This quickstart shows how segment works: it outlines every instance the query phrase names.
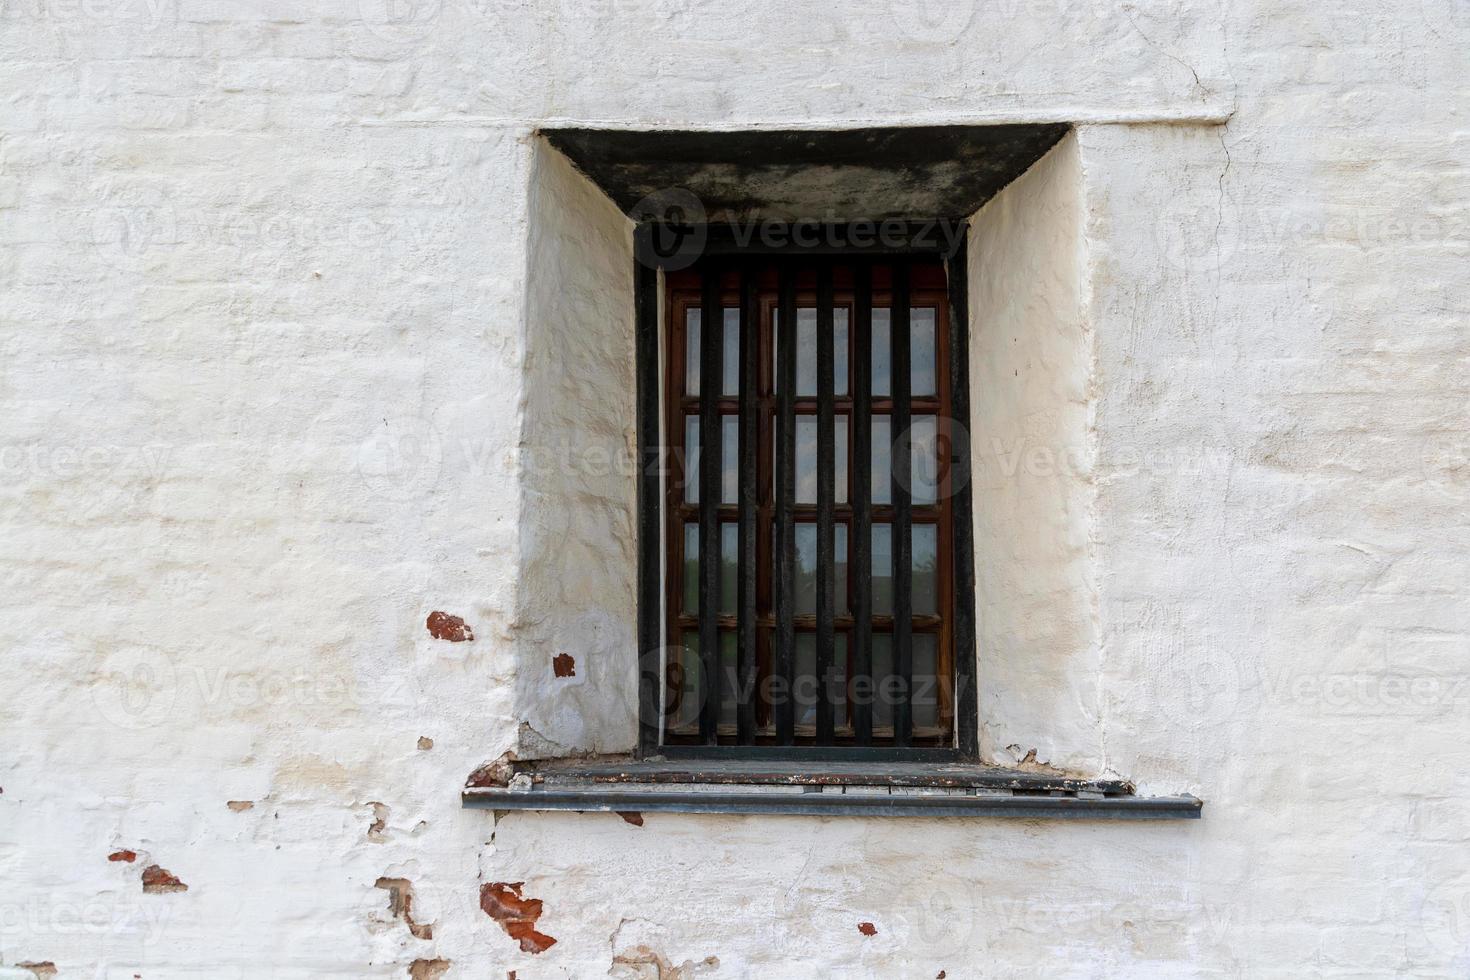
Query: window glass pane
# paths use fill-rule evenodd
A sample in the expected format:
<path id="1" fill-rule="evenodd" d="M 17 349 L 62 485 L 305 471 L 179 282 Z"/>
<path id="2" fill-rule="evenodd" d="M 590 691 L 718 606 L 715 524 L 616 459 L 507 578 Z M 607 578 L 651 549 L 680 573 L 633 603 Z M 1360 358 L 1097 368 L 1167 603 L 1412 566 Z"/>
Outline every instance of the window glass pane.
<path id="1" fill-rule="evenodd" d="M 795 615 L 816 615 L 817 524 L 813 523 L 797 523 L 796 531 Z M 847 526 L 841 523 L 834 525 L 834 550 L 836 567 L 834 573 L 834 614 L 842 615 L 848 612 L 847 589 L 848 564 L 847 551 Z"/>
<path id="2" fill-rule="evenodd" d="M 911 396 L 932 396 L 937 394 L 937 309 L 930 307 L 915 307 L 910 310 L 910 376 Z M 892 366 L 891 309 L 875 307 L 872 312 L 872 389 L 874 397 L 889 397 L 892 393 Z"/>
<path id="3" fill-rule="evenodd" d="M 685 353 L 685 394 L 691 396 L 699 396 L 701 321 L 702 311 L 698 308 L 690 308 L 686 312 Z"/>
<path id="4" fill-rule="evenodd" d="M 937 501 L 940 467 L 937 418 L 932 415 L 913 416 L 910 434 L 910 446 L 912 462 L 911 501 L 916 505 L 932 505 Z"/>
<path id="5" fill-rule="evenodd" d="M 911 529 L 911 609 L 914 615 L 938 615 L 937 524 L 912 524 Z M 872 577 L 871 584 L 873 611 L 874 615 L 892 615 L 894 587 L 893 576 L 893 536 L 891 524 L 875 522 L 872 526 Z"/>
<path id="6" fill-rule="evenodd" d="M 797 396 L 815 396 L 817 392 L 817 356 L 816 310 L 808 308 L 797 309 Z"/>
<path id="7" fill-rule="evenodd" d="M 698 601 L 699 581 L 698 576 L 699 543 L 698 524 L 693 522 L 684 524 L 684 547 L 682 577 L 682 611 L 691 615 L 697 615 L 699 610 Z"/>
<path id="8" fill-rule="evenodd" d="M 816 634 L 809 632 L 799 632 L 796 638 L 795 661 L 795 679 L 792 693 L 795 703 L 795 718 L 797 726 L 814 726 L 816 722 L 816 707 L 819 697 L 825 697 L 834 703 L 834 723 L 839 726 L 845 724 L 847 638 L 844 633 L 834 633 L 834 652 L 831 672 L 826 679 L 816 677 Z"/>
<path id="9" fill-rule="evenodd" d="M 729 505 L 738 502 L 739 488 L 739 418 L 734 415 L 723 415 L 721 419 L 721 502 Z M 699 499 L 699 471 L 701 455 L 700 438 L 700 417 L 696 415 L 685 415 L 685 437 L 684 498 L 686 503 L 697 503 Z"/>
<path id="10" fill-rule="evenodd" d="M 912 668 L 913 672 L 912 705 L 912 722 L 915 728 L 933 728 L 939 725 L 939 691 L 937 673 L 937 635 L 926 633 L 917 633 L 912 636 Z"/>
<path id="11" fill-rule="evenodd" d="M 912 529 L 912 576 L 911 580 L 912 612 L 916 615 L 938 615 L 937 542 L 937 524 L 913 524 Z"/>
<path id="12" fill-rule="evenodd" d="M 816 505 L 818 492 L 818 421 L 815 416 L 801 415 L 796 417 L 796 433 L 795 460 L 796 480 L 795 499 L 797 503 Z M 848 416 L 838 414 L 834 419 L 834 502 L 844 505 L 848 500 L 849 475 L 848 470 L 849 445 Z"/>
<path id="13" fill-rule="evenodd" d="M 889 416 L 874 414 L 871 420 L 871 433 L 872 455 L 870 474 L 870 490 L 872 503 L 876 505 L 887 505 L 892 503 L 891 428 Z"/>
<path id="14" fill-rule="evenodd" d="M 699 640 L 697 632 L 685 631 L 682 635 L 683 654 L 680 660 L 668 666 L 668 688 L 679 692 L 676 709 L 671 714 L 668 724 L 677 731 L 697 730 L 699 712 L 700 684 Z"/>
<path id="15" fill-rule="evenodd" d="M 817 500 L 817 439 L 818 429 L 816 417 L 808 415 L 796 417 L 795 474 L 796 481 L 795 494 L 795 502 L 805 504 L 815 504 Z"/>
<path id="16" fill-rule="evenodd" d="M 815 308 L 797 308 L 797 395 L 804 397 L 817 397 L 817 317 Z M 849 391 L 849 363 L 850 345 L 849 310 L 845 307 L 833 307 L 833 369 L 834 395 L 845 396 Z M 775 343 L 775 349 L 779 350 L 781 325 L 779 309 L 773 316 Z"/>
<path id="17" fill-rule="evenodd" d="M 839 396 L 846 395 L 849 389 L 848 381 L 849 371 L 849 331 L 848 310 L 844 307 L 836 307 L 834 311 L 834 393 Z"/>
<path id="18" fill-rule="evenodd" d="M 734 396 L 739 394 L 739 363 L 740 323 L 739 308 L 727 307 L 723 309 L 723 345 L 722 352 L 723 366 L 722 389 L 724 395 Z"/>
<path id="19" fill-rule="evenodd" d="M 721 709 L 719 715 L 719 726 L 737 727 L 737 704 L 738 656 L 737 633 L 733 631 L 721 631 L 720 636 Z"/>
<path id="20" fill-rule="evenodd" d="M 936 334 L 937 317 L 935 308 L 912 308 L 911 314 L 911 393 L 915 396 L 931 396 L 937 394 Z"/>
<path id="21" fill-rule="evenodd" d="M 738 561 L 738 523 L 722 523 L 721 528 L 720 601 L 719 612 L 726 614 L 735 614 L 737 605 Z"/>
<path id="22" fill-rule="evenodd" d="M 848 529 L 846 524 L 838 523 L 834 529 L 835 574 L 834 591 L 834 609 L 836 615 L 844 615 L 849 611 L 848 594 Z"/>
<path id="23" fill-rule="evenodd" d="M 875 307 L 872 312 L 871 347 L 872 394 L 876 397 L 887 397 L 891 395 L 891 318 L 889 309 Z"/>
<path id="24" fill-rule="evenodd" d="M 794 586 L 794 611 L 796 615 L 814 615 L 816 611 L 816 566 L 817 562 L 816 525 L 811 523 L 798 523 L 795 527 L 796 562 Z"/>
<path id="25" fill-rule="evenodd" d="M 872 575 L 871 588 L 872 608 L 874 615 L 893 615 L 893 585 L 892 526 L 888 524 L 873 523 L 872 528 Z"/>
<path id="26" fill-rule="evenodd" d="M 699 498 L 700 433 L 699 428 L 700 419 L 698 415 L 685 415 L 684 447 L 684 498 L 686 503 L 697 503 Z"/>
<path id="27" fill-rule="evenodd" d="M 893 660 L 892 635 L 887 633 L 875 633 L 872 638 L 873 672 L 871 694 L 873 724 L 875 728 L 889 727 L 893 726 L 893 712 L 895 697 L 895 690 L 892 678 L 893 672 Z"/>
<path id="28" fill-rule="evenodd" d="M 737 504 L 739 495 L 739 417 L 734 415 L 726 415 L 721 417 L 722 442 L 721 446 L 722 464 L 722 482 L 721 503 Z"/>

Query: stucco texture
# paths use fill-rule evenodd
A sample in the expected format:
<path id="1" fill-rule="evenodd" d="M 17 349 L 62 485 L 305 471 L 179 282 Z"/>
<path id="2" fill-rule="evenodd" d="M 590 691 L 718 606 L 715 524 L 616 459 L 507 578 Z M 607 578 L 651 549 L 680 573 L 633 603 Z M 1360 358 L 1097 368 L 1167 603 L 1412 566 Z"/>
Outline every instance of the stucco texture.
<path id="1" fill-rule="evenodd" d="M 1470 12 L 1461 0 L 1223 2 L 530 0 L 4 0 L 0 5 L 0 880 L 0 977 L 433 978 L 1464 976 L 1470 969 L 1470 529 L 1470 296 L 1465 285 L 1470 167 L 1464 116 Z M 629 745 L 632 677 L 631 486 L 616 476 L 632 416 L 628 245 L 621 217 L 535 135 L 544 126 L 813 128 L 1020 121 L 1075 123 L 1064 144 L 976 216 L 972 233 L 977 521 L 982 729 L 989 754 L 1136 778 L 1142 793 L 1197 792 L 1206 817 L 1183 824 L 834 819 L 479 812 L 460 809 L 464 777 L 487 759 Z"/>

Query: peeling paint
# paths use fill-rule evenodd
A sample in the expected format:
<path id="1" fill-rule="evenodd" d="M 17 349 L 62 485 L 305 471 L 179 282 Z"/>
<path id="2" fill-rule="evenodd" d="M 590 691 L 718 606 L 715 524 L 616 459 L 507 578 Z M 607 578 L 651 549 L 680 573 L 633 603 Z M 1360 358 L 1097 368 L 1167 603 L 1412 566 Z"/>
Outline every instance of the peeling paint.
<path id="1" fill-rule="evenodd" d="M 187 892 L 188 888 L 177 876 L 155 864 L 144 869 L 142 873 L 142 880 L 143 892 L 151 894 Z"/>
<path id="2" fill-rule="evenodd" d="M 367 840 L 378 843 L 386 841 L 385 831 L 390 813 L 389 807 L 379 802 L 372 802 L 368 804 L 373 808 L 374 818 L 367 831 Z"/>
<path id="3" fill-rule="evenodd" d="M 434 742 L 432 738 L 422 736 L 418 738 L 417 747 L 420 751 L 427 751 L 432 749 L 434 745 Z"/>
<path id="4" fill-rule="evenodd" d="M 18 969 L 30 971 L 36 978 L 48 978 L 58 975 L 58 969 L 52 961 L 29 962 L 15 964 Z"/>
<path id="5" fill-rule="evenodd" d="M 557 940 L 536 930 L 535 925 L 542 913 L 542 900 L 522 897 L 523 882 L 506 883 L 495 882 L 482 885 L 480 899 L 481 908 L 487 915 L 496 920 L 510 937 L 517 940 L 523 952 L 539 954 L 555 944 Z"/>
<path id="6" fill-rule="evenodd" d="M 444 959 L 417 959 L 410 965 L 408 973 L 411 980 L 437 980 L 444 975 L 451 965 L 451 961 Z"/>
<path id="7" fill-rule="evenodd" d="M 455 642 L 473 641 L 474 637 L 473 630 L 461 617 L 448 614 L 441 611 L 434 611 L 427 617 L 426 626 L 432 638 Z"/>
<path id="8" fill-rule="evenodd" d="M 720 961 L 715 955 L 707 956 L 698 963 L 688 960 L 676 966 L 665 956 L 646 945 L 639 945 L 628 951 L 620 953 L 613 958 L 613 974 L 638 978 L 651 977 L 655 980 L 691 980 L 698 975 L 717 969 Z"/>
<path id="9" fill-rule="evenodd" d="M 402 920 L 416 939 L 433 940 L 433 923 L 416 923 L 413 913 L 414 891 L 412 883 L 408 879 L 381 877 L 375 883 L 375 887 L 389 891 L 389 909 L 393 917 Z"/>
<path id="10" fill-rule="evenodd" d="M 240 801 L 227 801 L 227 808 L 234 812 L 243 812 L 254 808 L 255 803 L 251 801 Z"/>

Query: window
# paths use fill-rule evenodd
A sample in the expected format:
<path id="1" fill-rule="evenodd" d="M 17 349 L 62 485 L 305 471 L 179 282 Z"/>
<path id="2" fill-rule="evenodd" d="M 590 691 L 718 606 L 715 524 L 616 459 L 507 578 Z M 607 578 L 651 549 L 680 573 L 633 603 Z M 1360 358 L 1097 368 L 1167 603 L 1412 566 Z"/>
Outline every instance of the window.
<path id="1" fill-rule="evenodd" d="M 641 282 L 640 309 L 640 326 L 657 305 L 656 343 L 640 338 L 640 375 L 657 379 L 657 485 L 645 477 L 643 517 L 659 548 L 643 560 L 658 611 L 657 659 L 645 656 L 645 683 L 655 701 L 645 716 L 645 753 L 738 755 L 815 754 L 829 757 L 962 758 L 974 756 L 973 619 L 966 433 L 963 425 L 964 347 L 944 257 L 936 252 L 762 252 L 714 243 L 696 263 Z"/>

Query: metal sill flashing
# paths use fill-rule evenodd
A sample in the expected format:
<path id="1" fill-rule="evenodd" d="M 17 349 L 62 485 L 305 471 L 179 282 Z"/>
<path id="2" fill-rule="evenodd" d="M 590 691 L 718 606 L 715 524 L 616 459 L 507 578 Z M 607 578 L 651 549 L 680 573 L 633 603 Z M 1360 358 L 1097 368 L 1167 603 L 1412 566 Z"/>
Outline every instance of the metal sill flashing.
<path id="1" fill-rule="evenodd" d="M 541 810 L 843 816 L 1015 817 L 1089 819 L 1198 819 L 1204 803 L 1193 796 L 1137 797 L 1128 781 L 1084 779 L 1047 773 L 968 764 L 860 763 L 808 764 L 776 761 L 684 762 L 650 759 L 592 763 L 516 764 L 505 785 L 478 783 L 463 790 L 464 807 L 497 810 Z"/>

